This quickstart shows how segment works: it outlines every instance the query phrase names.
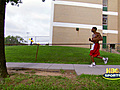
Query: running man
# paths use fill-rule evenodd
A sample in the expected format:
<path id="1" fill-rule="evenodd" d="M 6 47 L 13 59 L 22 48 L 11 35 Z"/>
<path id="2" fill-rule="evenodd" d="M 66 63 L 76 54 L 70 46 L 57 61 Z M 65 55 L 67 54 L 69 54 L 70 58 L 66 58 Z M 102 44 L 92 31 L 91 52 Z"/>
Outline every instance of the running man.
<path id="1" fill-rule="evenodd" d="M 89 38 L 89 41 L 93 42 L 92 48 L 91 48 L 89 56 L 90 55 L 91 56 L 92 64 L 89 66 L 92 67 L 96 65 L 94 59 L 94 57 L 98 58 L 103 60 L 105 64 L 107 64 L 108 58 L 105 58 L 100 56 L 100 51 L 99 53 L 100 46 L 99 41 L 102 41 L 103 39 L 100 33 L 95 31 L 97 31 L 97 28 L 95 27 L 93 27 L 91 31 L 92 32 L 93 32 L 92 38 L 93 39 Z"/>

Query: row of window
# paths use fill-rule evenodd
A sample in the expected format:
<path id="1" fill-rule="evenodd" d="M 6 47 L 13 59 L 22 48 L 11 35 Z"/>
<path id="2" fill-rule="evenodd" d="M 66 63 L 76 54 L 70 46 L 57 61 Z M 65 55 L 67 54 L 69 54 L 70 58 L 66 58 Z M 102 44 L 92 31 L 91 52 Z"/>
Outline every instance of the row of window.
<path id="1" fill-rule="evenodd" d="M 107 15 L 103 15 L 103 30 L 107 30 L 107 28 L 108 16 Z M 103 11 L 107 11 L 108 1 L 109 0 L 103 0 Z M 105 36 L 103 36 L 103 43 L 107 43 L 107 37 Z M 106 48 L 107 47 L 106 44 L 102 44 L 104 45 L 101 47 Z"/>
<path id="2" fill-rule="evenodd" d="M 107 15 L 103 15 L 103 30 L 107 30 L 107 28 L 108 16 Z M 108 1 L 109 0 L 103 0 L 103 11 L 107 11 Z"/>

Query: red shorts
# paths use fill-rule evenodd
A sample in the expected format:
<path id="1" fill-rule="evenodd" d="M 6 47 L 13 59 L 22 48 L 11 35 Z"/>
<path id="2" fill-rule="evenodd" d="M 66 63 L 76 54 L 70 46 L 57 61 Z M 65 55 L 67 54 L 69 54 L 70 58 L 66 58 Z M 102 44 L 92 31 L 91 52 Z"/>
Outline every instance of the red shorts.
<path id="1" fill-rule="evenodd" d="M 96 44 L 93 44 L 89 55 L 95 57 L 99 56 L 100 54 L 99 50 L 100 48 L 100 44 L 98 43 L 94 43 Z"/>

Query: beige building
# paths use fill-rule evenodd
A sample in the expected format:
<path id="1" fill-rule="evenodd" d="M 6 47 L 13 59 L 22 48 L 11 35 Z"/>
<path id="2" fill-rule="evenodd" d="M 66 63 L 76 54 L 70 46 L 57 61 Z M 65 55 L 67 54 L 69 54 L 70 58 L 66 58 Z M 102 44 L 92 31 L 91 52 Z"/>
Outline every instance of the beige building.
<path id="1" fill-rule="evenodd" d="M 118 14 L 120 11 L 118 9 L 120 2 L 119 0 L 53 0 L 52 3 L 52 14 L 51 25 L 50 38 L 50 42 L 48 43 L 52 44 L 57 43 L 55 44 L 62 43 L 78 43 L 76 44 L 83 43 L 91 43 L 87 40 L 92 36 L 91 29 L 93 27 L 97 27 L 99 32 L 102 34 L 104 41 L 103 39 L 103 43 L 111 43 L 111 47 L 115 47 L 115 44 L 113 43 L 120 43 L 120 39 L 118 37 L 119 32 L 120 28 L 119 29 L 120 24 L 118 21 L 120 18 L 118 15 Z M 101 46 L 104 48 L 107 46 L 105 45 Z M 90 47 L 86 45 L 86 46 L 84 45 L 84 47 Z"/>

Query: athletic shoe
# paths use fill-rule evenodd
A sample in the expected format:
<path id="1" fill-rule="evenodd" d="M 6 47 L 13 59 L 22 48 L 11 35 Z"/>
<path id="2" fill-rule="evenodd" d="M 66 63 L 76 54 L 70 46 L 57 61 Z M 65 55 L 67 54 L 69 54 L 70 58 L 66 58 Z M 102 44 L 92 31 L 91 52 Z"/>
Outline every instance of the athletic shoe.
<path id="1" fill-rule="evenodd" d="M 107 64 L 108 60 L 108 56 L 106 59 L 105 57 L 104 64 Z"/>
<path id="2" fill-rule="evenodd" d="M 93 67 L 96 66 L 95 62 L 94 62 L 90 65 L 89 66 L 89 67 Z"/>

